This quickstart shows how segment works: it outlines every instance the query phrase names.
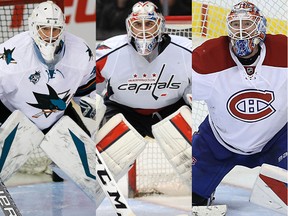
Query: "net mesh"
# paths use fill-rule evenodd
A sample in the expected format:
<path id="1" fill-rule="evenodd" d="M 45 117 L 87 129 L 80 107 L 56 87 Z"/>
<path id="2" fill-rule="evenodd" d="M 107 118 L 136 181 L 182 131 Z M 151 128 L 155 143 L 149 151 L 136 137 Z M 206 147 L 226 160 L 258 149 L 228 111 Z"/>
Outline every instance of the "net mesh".
<path id="1" fill-rule="evenodd" d="M 240 2 L 239 0 L 232 0 L 228 2 L 221 0 L 197 0 L 192 2 L 192 24 L 193 42 L 194 46 L 197 46 L 207 39 L 211 38 L 215 38 L 223 35 L 227 35 L 226 22 L 226 15 L 231 11 L 232 6 Z M 256 5 L 267 19 L 267 33 L 276 34 L 283 34 L 287 35 L 287 15 L 288 0 L 250 0 L 250 2 Z"/>
<path id="2" fill-rule="evenodd" d="M 28 30 L 28 14 L 30 14 L 34 8 L 34 4 L 29 4 L 25 5 L 16 5 L 0 6 L 0 24 L 1 22 L 0 29 L 0 43 L 2 43 L 15 35 L 20 33 L 21 32 Z"/>

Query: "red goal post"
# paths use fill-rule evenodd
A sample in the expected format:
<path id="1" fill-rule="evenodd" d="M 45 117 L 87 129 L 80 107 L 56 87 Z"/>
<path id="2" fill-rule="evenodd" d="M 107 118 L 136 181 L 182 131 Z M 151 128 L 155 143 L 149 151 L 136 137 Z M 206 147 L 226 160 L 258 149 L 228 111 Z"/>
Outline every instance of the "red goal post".
<path id="1" fill-rule="evenodd" d="M 165 31 L 170 34 L 178 35 L 186 37 L 190 39 L 192 39 L 192 16 L 166 16 L 165 18 L 166 22 L 166 26 Z"/>

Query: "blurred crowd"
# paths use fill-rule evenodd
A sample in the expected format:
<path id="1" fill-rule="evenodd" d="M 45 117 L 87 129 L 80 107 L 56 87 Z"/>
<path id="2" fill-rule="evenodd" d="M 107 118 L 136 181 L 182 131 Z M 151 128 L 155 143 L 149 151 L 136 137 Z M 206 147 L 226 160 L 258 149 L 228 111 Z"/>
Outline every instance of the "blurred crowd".
<path id="1" fill-rule="evenodd" d="M 103 40 L 113 36 L 126 33 L 125 20 L 130 13 L 132 6 L 140 0 L 96 0 L 96 40 Z M 149 0 L 157 6 L 164 16 L 183 16 L 187 15 L 191 16 L 192 10 L 191 0 Z"/>

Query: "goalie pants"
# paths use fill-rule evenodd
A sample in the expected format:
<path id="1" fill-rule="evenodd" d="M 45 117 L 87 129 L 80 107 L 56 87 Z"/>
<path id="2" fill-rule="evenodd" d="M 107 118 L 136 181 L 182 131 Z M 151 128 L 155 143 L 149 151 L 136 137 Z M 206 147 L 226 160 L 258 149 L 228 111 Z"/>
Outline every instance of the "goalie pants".
<path id="1" fill-rule="evenodd" d="M 90 136 L 90 132 L 89 131 L 78 114 L 74 108 L 73 109 L 72 103 L 69 103 L 69 104 L 66 109 L 64 113 L 64 115 L 66 115 L 68 116 L 76 123 Z M 1 111 L 0 120 L 0 127 L 12 113 L 0 100 L 0 113 Z M 53 126 L 54 125 L 50 126 L 50 127 L 43 130 L 42 131 L 45 135 Z"/>
<path id="2" fill-rule="evenodd" d="M 260 166 L 264 163 L 270 164 L 287 170 L 287 124 L 268 142 L 261 152 L 251 155 L 243 155 L 237 154 L 228 150 L 217 141 L 212 131 L 207 117 L 199 127 L 199 131 L 194 134 L 192 140 L 192 154 L 193 158 L 192 169 L 192 192 L 197 194 L 205 198 L 209 198 L 226 174 L 237 165 L 241 165 L 247 167 L 252 168 Z"/>
<path id="3" fill-rule="evenodd" d="M 112 101 L 106 98 L 105 97 L 105 102 L 104 102 L 107 108 L 102 122 L 102 126 L 104 124 L 111 118 L 115 115 L 119 113 L 122 113 L 126 119 L 143 137 L 148 136 L 153 138 L 152 130 L 152 126 L 176 111 L 181 107 L 186 104 L 184 100 L 182 98 L 174 104 L 167 106 L 163 108 L 159 111 L 149 115 L 144 115 L 137 112 L 132 108 Z"/>

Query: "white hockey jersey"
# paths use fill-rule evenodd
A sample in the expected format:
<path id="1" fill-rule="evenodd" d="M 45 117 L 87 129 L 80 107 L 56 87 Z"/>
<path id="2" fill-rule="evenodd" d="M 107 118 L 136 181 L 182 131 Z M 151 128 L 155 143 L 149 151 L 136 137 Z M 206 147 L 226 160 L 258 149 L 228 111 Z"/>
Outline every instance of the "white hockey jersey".
<path id="1" fill-rule="evenodd" d="M 209 112 L 209 121 L 213 132 L 218 141 L 228 149 L 234 152 L 242 154 L 252 154 L 261 151 L 265 145 L 287 122 L 287 77 L 288 73 L 287 66 L 287 37 L 283 35 L 267 35 L 265 43 L 261 45 L 261 53 L 257 60 L 255 65 L 244 67 L 233 53 L 230 46 L 228 37 L 222 37 L 210 40 L 204 43 L 193 51 L 192 56 L 192 66 L 193 70 L 192 79 L 192 96 L 193 100 L 203 100 L 207 103 Z M 255 70 L 254 75 L 248 75 L 250 70 Z"/>
<path id="2" fill-rule="evenodd" d="M 79 96 L 88 94 L 95 89 L 95 60 L 90 49 L 83 40 L 73 35 L 66 32 L 64 34 L 65 41 L 64 46 L 61 52 L 62 57 L 56 65 L 52 67 L 48 67 L 44 62 L 40 54 L 28 32 L 23 32 L 0 45 L 0 99 L 11 111 L 18 110 L 22 111 L 25 115 L 41 129 L 47 128 L 57 121 L 63 115 L 65 110 L 75 93 Z"/>
<path id="3" fill-rule="evenodd" d="M 143 56 L 139 55 L 129 42 L 126 35 L 121 35 L 109 39 L 100 44 L 96 50 L 96 83 L 98 84 L 108 80 L 108 93 L 109 99 L 123 105 L 133 108 L 148 110 L 159 109 L 172 104 L 176 102 L 187 93 L 191 91 L 191 86 L 192 66 L 191 55 L 192 41 L 186 38 L 177 36 L 166 36 L 165 40 L 166 47 L 152 62 L 148 62 Z"/>

